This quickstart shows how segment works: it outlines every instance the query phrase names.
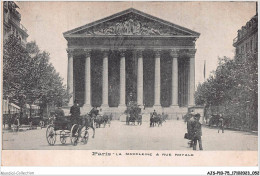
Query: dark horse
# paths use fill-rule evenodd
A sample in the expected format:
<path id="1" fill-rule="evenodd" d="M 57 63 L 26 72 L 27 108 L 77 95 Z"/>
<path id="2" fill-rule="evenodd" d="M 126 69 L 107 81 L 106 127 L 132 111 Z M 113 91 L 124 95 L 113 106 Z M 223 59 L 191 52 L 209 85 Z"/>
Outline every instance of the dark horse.
<path id="1" fill-rule="evenodd" d="M 153 115 L 151 112 L 150 117 L 150 127 L 152 127 L 156 126 L 157 123 L 158 127 L 163 125 L 162 124 L 164 121 L 165 123 L 165 117 L 160 114 L 156 115 Z"/>
<path id="2" fill-rule="evenodd" d="M 130 125 L 131 122 L 131 125 L 135 125 L 136 118 L 133 113 L 128 113 L 130 114 L 127 114 L 126 120 L 126 124 L 129 125 Z"/>
<path id="3" fill-rule="evenodd" d="M 92 138 L 96 137 L 95 136 L 94 120 L 94 118 L 92 117 L 88 114 L 80 116 L 82 117 L 82 123 L 83 127 L 85 127 L 87 129 L 91 128 L 93 130 L 93 134 Z"/>
<path id="4" fill-rule="evenodd" d="M 110 117 L 107 115 L 102 115 L 104 116 L 98 115 L 97 115 L 94 121 L 95 121 L 97 129 L 98 127 L 99 129 L 102 123 L 104 125 L 104 129 L 107 123 L 108 124 L 110 125 Z"/>

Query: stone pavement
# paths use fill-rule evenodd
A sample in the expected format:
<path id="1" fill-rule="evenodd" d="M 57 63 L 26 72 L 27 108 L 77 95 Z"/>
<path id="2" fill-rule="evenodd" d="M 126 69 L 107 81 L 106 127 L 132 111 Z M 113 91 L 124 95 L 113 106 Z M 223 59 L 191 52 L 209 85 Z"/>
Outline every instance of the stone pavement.
<path id="1" fill-rule="evenodd" d="M 67 144 L 64 145 L 60 143 L 59 135 L 57 137 L 55 146 L 49 146 L 46 139 L 46 128 L 33 130 L 26 130 L 18 132 L 9 132 L 4 129 L 3 136 L 3 149 L 30 150 L 55 150 L 59 149 L 66 150 L 70 149 L 81 150 L 193 150 L 187 146 L 188 140 L 184 139 L 184 134 L 186 131 L 186 124 L 181 120 L 169 120 L 160 127 L 156 127 L 150 128 L 148 122 L 144 122 L 141 126 L 128 126 L 123 122 L 117 121 L 113 121 L 110 127 L 96 129 L 96 134 L 95 139 L 89 138 L 88 144 L 84 145 L 80 143 L 76 146 L 71 145 L 69 137 L 67 140 Z M 218 150 L 222 151 L 233 150 L 257 150 L 258 146 L 258 135 L 252 133 L 228 130 L 225 130 L 225 133 L 218 133 L 218 129 L 211 129 L 207 127 L 202 127 L 202 138 L 204 151 L 214 151 Z M 92 136 L 92 132 L 90 129 L 90 136 Z"/>

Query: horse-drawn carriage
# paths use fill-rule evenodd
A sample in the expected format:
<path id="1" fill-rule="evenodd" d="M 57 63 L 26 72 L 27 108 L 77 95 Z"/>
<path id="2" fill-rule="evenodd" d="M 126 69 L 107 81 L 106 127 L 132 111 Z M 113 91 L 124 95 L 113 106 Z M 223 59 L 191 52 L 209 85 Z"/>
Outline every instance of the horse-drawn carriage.
<path id="1" fill-rule="evenodd" d="M 162 114 L 156 114 L 150 113 L 150 127 L 153 127 L 157 125 L 159 126 L 157 127 L 162 126 L 162 123 L 165 122 L 166 122 L 167 117 L 168 116 L 164 114 L 160 115 Z"/>
<path id="2" fill-rule="evenodd" d="M 71 142 L 73 145 L 77 145 L 80 139 L 83 144 L 87 144 L 89 137 L 88 129 L 91 128 L 93 129 L 93 137 L 92 135 L 93 139 L 95 135 L 95 130 L 93 126 L 94 122 L 94 120 L 91 116 L 87 115 L 83 115 L 76 119 L 72 118 L 71 116 L 57 117 L 54 120 L 53 124 L 48 125 L 46 132 L 46 138 L 49 145 L 54 145 L 56 141 L 56 136 L 60 136 L 60 141 L 62 144 L 66 144 L 67 140 L 67 138 L 70 138 Z"/>
<path id="3" fill-rule="evenodd" d="M 129 113 L 128 115 L 127 113 L 126 120 L 126 124 L 129 125 L 135 125 L 135 122 L 137 122 L 137 125 L 142 125 L 142 115 L 140 114 Z"/>
<path id="4" fill-rule="evenodd" d="M 42 118 L 39 116 L 28 116 L 27 114 L 15 113 L 16 114 L 11 114 L 7 117 L 8 123 L 9 124 L 12 126 L 13 130 L 19 131 L 19 128 L 23 128 L 36 129 L 38 127 L 42 127 L 41 122 L 42 122 Z"/>
<path id="5" fill-rule="evenodd" d="M 231 123 L 230 124 L 231 119 L 226 117 L 221 116 L 223 115 L 217 114 L 211 114 L 210 118 L 209 119 L 209 124 L 208 122 L 209 127 L 215 126 L 217 127 L 221 126 L 225 126 L 228 127 Z"/>

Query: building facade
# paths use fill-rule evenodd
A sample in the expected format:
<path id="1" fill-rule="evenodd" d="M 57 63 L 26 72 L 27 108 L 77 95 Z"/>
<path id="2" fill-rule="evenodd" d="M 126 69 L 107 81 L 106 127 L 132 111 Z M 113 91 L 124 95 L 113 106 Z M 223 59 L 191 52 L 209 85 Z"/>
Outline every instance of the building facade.
<path id="1" fill-rule="evenodd" d="M 247 22 L 245 26 L 242 26 L 242 28 L 238 30 L 237 36 L 233 41 L 233 45 L 236 49 L 236 56 L 243 56 L 249 53 L 250 53 L 254 54 L 258 52 L 258 14 L 255 15 L 255 16 L 251 18 L 251 20 Z"/>
<path id="2" fill-rule="evenodd" d="M 196 32 L 169 22 L 168 22 L 132 8 L 69 31 L 63 34 L 68 43 L 68 70 L 67 85 L 68 91 L 71 96 L 69 100 L 70 107 L 75 99 L 79 101 L 83 111 L 88 112 L 92 106 L 102 107 L 103 111 L 112 112 L 123 112 L 130 101 L 136 101 L 146 112 L 150 112 L 155 109 L 160 112 L 173 113 L 183 113 L 187 112 L 187 108 L 194 105 L 195 79 L 195 42 L 200 34 Z"/>
<path id="3" fill-rule="evenodd" d="M 3 38 L 4 40 L 8 38 L 8 36 L 12 34 L 19 38 L 21 42 L 21 43 L 24 47 L 26 46 L 28 34 L 27 33 L 27 29 L 20 23 L 21 19 L 21 14 L 16 10 L 19 8 L 17 4 L 15 2 L 11 1 L 4 1 L 3 4 Z"/>

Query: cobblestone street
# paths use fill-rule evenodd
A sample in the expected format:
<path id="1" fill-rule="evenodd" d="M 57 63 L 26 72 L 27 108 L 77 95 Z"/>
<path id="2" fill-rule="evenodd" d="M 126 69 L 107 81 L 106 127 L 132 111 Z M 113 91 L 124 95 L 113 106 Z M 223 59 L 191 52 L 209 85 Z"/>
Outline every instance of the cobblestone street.
<path id="1" fill-rule="evenodd" d="M 33 130 L 27 130 L 16 132 L 3 131 L 3 149 L 20 150 L 74 150 L 193 150 L 187 146 L 188 140 L 184 139 L 184 134 L 186 131 L 186 125 L 183 121 L 171 120 L 164 123 L 162 127 L 156 127 L 150 128 L 148 122 L 143 123 L 142 126 L 128 126 L 123 122 L 113 120 L 110 127 L 96 129 L 96 134 L 95 139 L 91 138 L 92 132 L 90 129 L 90 137 L 88 142 L 85 146 L 81 143 L 74 147 L 70 142 L 70 138 L 67 138 L 67 144 L 61 144 L 59 136 L 56 137 L 56 143 L 54 146 L 50 146 L 47 142 L 46 137 L 46 128 L 40 129 L 40 128 Z M 217 129 L 211 129 L 207 127 L 202 127 L 202 141 L 204 150 L 208 151 L 225 150 L 223 151 L 232 150 L 257 150 L 257 145 L 258 135 L 252 133 L 228 130 L 225 130 L 225 133 L 218 133 Z"/>

